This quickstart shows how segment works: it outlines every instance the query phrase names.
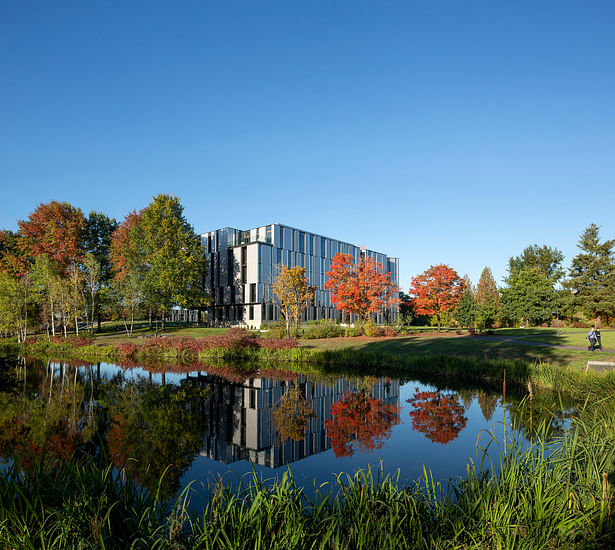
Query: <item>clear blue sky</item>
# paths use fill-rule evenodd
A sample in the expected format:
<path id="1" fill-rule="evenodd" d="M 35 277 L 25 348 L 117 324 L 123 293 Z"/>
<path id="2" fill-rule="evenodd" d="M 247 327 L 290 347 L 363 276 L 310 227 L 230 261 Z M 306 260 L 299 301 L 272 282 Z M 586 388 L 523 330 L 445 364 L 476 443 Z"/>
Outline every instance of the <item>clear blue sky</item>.
<path id="1" fill-rule="evenodd" d="M 410 277 L 437 263 L 446 263 L 475 282 L 486 264 L 500 282 L 509 258 L 533 243 L 558 247 L 570 262 L 581 231 L 592 222 L 602 225 L 601 237 L 615 239 L 615 1 L 566 2 L 433 1 L 175 2 L 86 0 L 54 1 L 0 0 L 0 227 L 12 229 L 41 202 L 61 200 L 122 219 L 129 210 L 143 208 L 157 192 L 179 195 L 188 219 L 199 233 L 227 225 L 246 228 L 279 221 L 401 257 L 401 286 L 407 290 Z"/>

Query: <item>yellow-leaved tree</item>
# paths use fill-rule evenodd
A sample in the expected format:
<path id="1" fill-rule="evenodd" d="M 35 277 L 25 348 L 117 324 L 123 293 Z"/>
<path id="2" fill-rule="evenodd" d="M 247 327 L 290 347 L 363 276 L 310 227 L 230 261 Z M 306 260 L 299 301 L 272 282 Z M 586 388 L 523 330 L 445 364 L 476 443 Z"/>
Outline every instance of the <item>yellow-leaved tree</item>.
<path id="1" fill-rule="evenodd" d="M 292 319 L 295 324 L 295 335 L 297 335 L 299 321 L 303 312 L 312 301 L 314 296 L 315 287 L 310 285 L 305 274 L 305 268 L 298 266 L 291 268 L 281 265 L 278 268 L 278 272 L 272 287 L 273 292 L 276 297 L 279 304 L 281 313 L 284 317 L 286 322 L 286 334 L 290 337 L 290 325 Z"/>

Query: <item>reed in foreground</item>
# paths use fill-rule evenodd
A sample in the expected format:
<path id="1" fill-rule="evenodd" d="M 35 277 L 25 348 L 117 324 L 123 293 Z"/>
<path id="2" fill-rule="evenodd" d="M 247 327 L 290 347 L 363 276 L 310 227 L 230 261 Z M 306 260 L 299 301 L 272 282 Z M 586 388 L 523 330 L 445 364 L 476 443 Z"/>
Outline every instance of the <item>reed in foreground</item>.
<path id="1" fill-rule="evenodd" d="M 203 512 L 189 511 L 190 487 L 174 503 L 161 499 L 157 490 L 147 494 L 134 483 L 89 461 L 83 465 L 67 464 L 55 469 L 37 464 L 32 472 L 17 472 L 13 466 L 0 474 L 0 548 L 183 548 L 226 549 L 255 548 L 268 549 L 457 548 L 611 548 L 615 542 L 615 520 L 610 476 L 615 469 L 615 412 L 590 408 L 582 412 L 572 431 L 550 443 L 540 437 L 528 445 L 518 432 L 510 432 L 501 446 L 487 436 L 480 463 L 468 463 L 467 476 L 444 487 L 434 481 L 426 471 L 423 478 L 409 486 L 366 470 L 321 488 L 317 497 L 311 502 L 289 475 L 272 485 L 255 475 L 251 482 L 234 491 L 223 485 L 212 492 Z"/>

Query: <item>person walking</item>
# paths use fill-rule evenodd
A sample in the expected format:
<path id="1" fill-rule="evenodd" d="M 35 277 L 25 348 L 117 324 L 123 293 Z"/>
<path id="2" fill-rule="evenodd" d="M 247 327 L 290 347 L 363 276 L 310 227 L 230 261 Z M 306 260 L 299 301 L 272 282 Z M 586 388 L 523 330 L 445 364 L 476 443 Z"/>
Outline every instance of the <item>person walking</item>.
<path id="1" fill-rule="evenodd" d="M 596 348 L 602 349 L 601 337 L 600 328 L 596 328 L 595 330 L 596 344 Z"/>
<path id="2" fill-rule="evenodd" d="M 586 336 L 586 338 L 589 342 L 589 344 L 588 351 L 592 351 L 593 352 L 595 347 L 596 341 L 596 333 L 593 327 L 589 330 L 589 331 Z"/>

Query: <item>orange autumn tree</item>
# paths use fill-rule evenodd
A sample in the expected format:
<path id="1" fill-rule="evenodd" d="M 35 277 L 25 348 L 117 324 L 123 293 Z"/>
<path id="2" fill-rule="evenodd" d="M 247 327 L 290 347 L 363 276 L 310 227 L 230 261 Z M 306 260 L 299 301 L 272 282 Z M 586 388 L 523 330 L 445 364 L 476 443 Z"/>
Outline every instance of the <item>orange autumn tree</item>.
<path id="1" fill-rule="evenodd" d="M 286 334 L 290 338 L 290 323 L 293 319 L 295 326 L 295 335 L 298 335 L 298 325 L 302 315 L 308 306 L 313 300 L 314 294 L 316 287 L 310 285 L 307 278 L 305 268 L 298 266 L 291 268 L 281 265 L 278 268 L 277 276 L 271 287 L 274 294 L 279 304 L 280 310 L 286 321 Z"/>
<path id="2" fill-rule="evenodd" d="M 366 451 L 382 448 L 385 439 L 390 437 L 393 426 L 399 423 L 399 409 L 396 405 L 388 404 L 381 400 L 373 397 L 364 389 L 358 392 L 348 392 L 340 400 L 330 406 L 332 418 L 325 421 L 326 430 L 336 457 L 353 456 L 354 450 L 353 445 Z"/>
<path id="3" fill-rule="evenodd" d="M 398 303 L 398 288 L 391 280 L 390 272 L 384 270 L 383 266 L 372 259 L 362 256 L 358 264 L 353 263 L 353 255 L 337 253 L 333 258 L 330 271 L 326 273 L 327 279 L 324 285 L 325 289 L 332 291 L 332 301 L 338 310 L 357 315 L 363 320 L 367 321 L 371 313 L 377 313 L 384 308 Z"/>
<path id="4" fill-rule="evenodd" d="M 438 391 L 433 392 L 427 391 L 421 392 L 417 390 L 412 398 L 406 401 L 413 407 L 409 414 L 412 420 L 412 428 L 424 434 L 431 441 L 444 445 L 455 439 L 466 426 L 467 419 L 464 415 L 465 409 L 459 402 L 457 395 L 445 395 Z"/>
<path id="5" fill-rule="evenodd" d="M 439 333 L 441 329 L 441 314 L 456 309 L 464 288 L 464 282 L 453 269 L 444 264 L 429 267 L 424 273 L 413 278 L 411 282 L 410 293 L 413 298 L 412 302 L 417 313 L 423 315 L 436 315 Z"/>

